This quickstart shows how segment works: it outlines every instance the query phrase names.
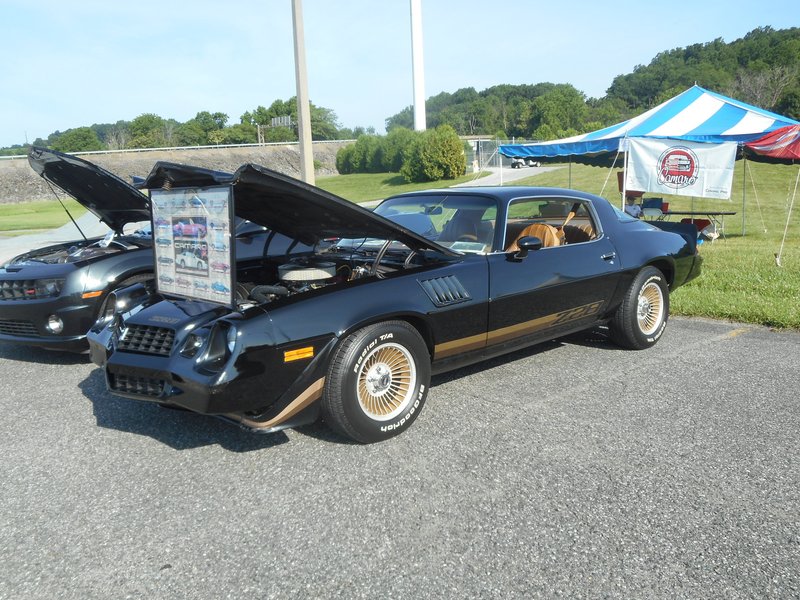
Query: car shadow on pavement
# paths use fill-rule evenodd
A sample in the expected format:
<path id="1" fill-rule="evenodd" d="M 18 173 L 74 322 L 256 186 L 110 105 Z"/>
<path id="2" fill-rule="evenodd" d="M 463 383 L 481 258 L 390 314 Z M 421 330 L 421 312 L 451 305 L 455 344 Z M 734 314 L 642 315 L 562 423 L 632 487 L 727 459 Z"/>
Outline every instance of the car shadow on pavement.
<path id="1" fill-rule="evenodd" d="M 185 450 L 215 444 L 234 452 L 247 452 L 261 450 L 288 442 L 290 438 L 283 432 L 260 434 L 251 432 L 209 416 L 178 409 L 165 408 L 154 403 L 117 397 L 107 391 L 102 369 L 95 369 L 79 385 L 83 395 L 92 402 L 94 415 L 98 426 L 150 437 L 178 450 Z M 432 387 L 519 360 L 524 360 L 567 344 L 614 348 L 616 347 L 601 330 L 587 330 L 496 357 L 479 363 L 434 376 L 431 381 Z M 342 445 L 358 445 L 358 443 L 341 436 L 326 426 L 321 419 L 313 423 L 293 428 L 299 434 L 325 442 Z M 38 358 L 41 362 L 53 362 L 49 359 L 54 354 L 58 357 L 65 353 L 51 352 Z M 86 361 L 86 355 L 71 355 L 79 357 L 74 363 Z M 32 351 L 25 356 L 37 358 L 37 353 Z"/>
<path id="2" fill-rule="evenodd" d="M 182 410 L 165 408 L 153 403 L 116 397 L 107 391 L 102 369 L 96 369 L 78 385 L 84 395 L 92 402 L 94 415 L 98 426 L 150 437 L 176 450 L 185 450 L 212 445 L 217 445 L 234 452 L 247 452 L 267 449 L 287 442 L 288 438 L 284 432 L 258 434 L 246 431 L 236 426 L 211 417 Z"/>
<path id="3" fill-rule="evenodd" d="M 85 364 L 89 362 L 89 357 L 88 353 L 79 353 L 45 349 L 37 347 L 8 343 L 2 343 L 0 346 L 0 359 L 40 364 L 47 364 L 68 365 Z"/>

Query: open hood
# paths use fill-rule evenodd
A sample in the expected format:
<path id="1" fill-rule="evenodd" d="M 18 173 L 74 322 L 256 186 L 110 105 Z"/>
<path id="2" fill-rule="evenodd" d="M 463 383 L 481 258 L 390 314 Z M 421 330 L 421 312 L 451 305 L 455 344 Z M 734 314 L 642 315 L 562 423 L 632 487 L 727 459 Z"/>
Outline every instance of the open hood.
<path id="1" fill-rule="evenodd" d="M 142 193 L 118 177 L 98 166 L 71 155 L 39 147 L 32 147 L 28 156 L 31 167 L 42 177 L 74 198 L 113 230 L 121 234 L 124 224 L 150 220 L 149 199 Z"/>
<path id="2" fill-rule="evenodd" d="M 321 189 L 259 165 L 245 164 L 232 174 L 172 163 L 158 161 L 142 186 L 148 189 L 232 185 L 235 215 L 310 245 L 324 239 L 337 238 L 378 238 L 398 241 L 415 250 L 429 249 L 449 255 L 458 254 L 435 243 L 412 231 L 342 198 Z"/>

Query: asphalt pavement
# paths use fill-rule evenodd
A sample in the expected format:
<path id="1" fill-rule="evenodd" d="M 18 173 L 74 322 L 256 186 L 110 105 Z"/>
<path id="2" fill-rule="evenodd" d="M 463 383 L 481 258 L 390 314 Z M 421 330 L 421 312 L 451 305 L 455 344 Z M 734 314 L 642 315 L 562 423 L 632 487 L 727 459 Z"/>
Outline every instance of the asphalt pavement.
<path id="1" fill-rule="evenodd" d="M 102 373 L 81 356 L 0 344 L 2 484 L 0 494 L 0 599 L 128 598 L 795 598 L 800 597 L 800 414 L 796 392 L 800 367 L 800 335 L 733 323 L 674 317 L 656 348 L 639 352 L 618 350 L 598 332 L 574 336 L 434 378 L 427 405 L 411 429 L 387 442 L 366 447 L 345 442 L 320 424 L 271 435 L 254 435 L 214 419 L 115 397 L 106 393 Z"/>

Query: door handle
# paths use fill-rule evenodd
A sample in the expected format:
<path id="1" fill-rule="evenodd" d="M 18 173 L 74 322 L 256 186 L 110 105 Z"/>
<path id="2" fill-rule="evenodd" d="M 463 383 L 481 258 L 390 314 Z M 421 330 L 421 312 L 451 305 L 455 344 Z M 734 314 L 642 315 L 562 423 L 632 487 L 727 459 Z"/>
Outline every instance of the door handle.
<path id="1" fill-rule="evenodd" d="M 616 252 L 610 252 L 605 254 L 601 255 L 601 259 L 605 260 L 606 261 L 611 261 L 615 259 L 616 257 Z"/>

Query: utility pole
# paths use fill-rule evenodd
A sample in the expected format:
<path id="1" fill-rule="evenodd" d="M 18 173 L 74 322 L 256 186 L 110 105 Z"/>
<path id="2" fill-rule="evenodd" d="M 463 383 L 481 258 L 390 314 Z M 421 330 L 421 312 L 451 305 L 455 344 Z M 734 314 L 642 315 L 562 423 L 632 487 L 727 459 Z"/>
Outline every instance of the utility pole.
<path id="1" fill-rule="evenodd" d="M 417 132 L 426 130 L 426 111 L 425 102 L 424 79 L 421 0 L 410 0 L 411 25 L 412 41 L 412 61 L 413 83 L 414 107 L 414 128 Z"/>
<path id="2" fill-rule="evenodd" d="M 298 114 L 298 129 L 299 147 L 301 159 L 301 179 L 307 183 L 315 185 L 315 178 L 313 159 L 313 150 L 311 133 L 310 114 L 304 41 L 304 35 L 302 5 L 302 0 L 292 0 L 292 7 L 294 30 L 294 49 Z"/>

